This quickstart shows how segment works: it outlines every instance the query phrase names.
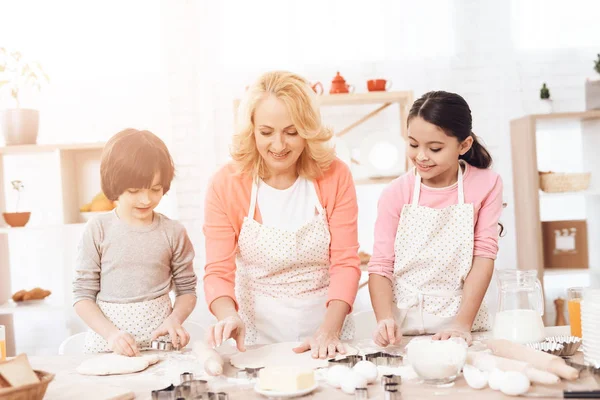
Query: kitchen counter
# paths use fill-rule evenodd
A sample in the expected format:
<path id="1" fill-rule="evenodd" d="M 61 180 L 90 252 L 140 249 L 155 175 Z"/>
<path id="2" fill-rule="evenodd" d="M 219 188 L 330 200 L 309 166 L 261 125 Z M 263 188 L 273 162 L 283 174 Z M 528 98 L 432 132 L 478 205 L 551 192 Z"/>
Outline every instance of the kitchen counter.
<path id="1" fill-rule="evenodd" d="M 36 369 L 52 372 L 56 374 L 54 381 L 50 383 L 45 399 L 49 400 L 80 399 L 90 400 L 111 399 L 151 399 L 151 390 L 164 388 L 177 378 L 180 371 L 185 370 L 195 373 L 197 378 L 203 369 L 194 359 L 189 350 L 182 353 L 170 353 L 159 363 L 138 374 L 106 376 L 107 377 L 82 376 L 76 373 L 75 368 L 84 360 L 93 356 L 88 355 L 68 356 L 30 357 L 31 364 Z M 402 399 L 442 400 L 452 400 L 465 399 L 474 394 L 478 400 L 508 399 L 512 398 L 487 388 L 479 391 L 469 388 L 463 378 L 459 377 L 453 386 L 444 388 L 421 384 L 416 381 L 405 381 L 402 385 Z M 232 386 L 235 379 L 221 377 L 212 379 L 209 383 L 219 390 L 227 391 L 231 400 L 250 400 L 267 399 L 251 390 L 252 384 L 243 383 Z M 592 376 L 586 375 L 574 382 L 563 381 L 558 385 L 550 387 L 532 387 L 529 392 L 544 393 L 557 389 L 586 390 L 599 389 L 600 386 Z M 322 383 L 319 388 L 309 395 L 301 398 L 319 400 L 347 400 L 353 397 Z M 369 386 L 369 399 L 384 399 L 383 391 L 380 385 L 377 383 Z M 560 334 L 568 334 L 568 326 L 557 328 L 547 328 L 548 336 Z M 225 375 L 235 378 L 236 370 L 226 361 Z M 479 334 L 474 337 L 480 339 L 486 336 Z M 407 337 L 404 344 L 411 339 Z"/>

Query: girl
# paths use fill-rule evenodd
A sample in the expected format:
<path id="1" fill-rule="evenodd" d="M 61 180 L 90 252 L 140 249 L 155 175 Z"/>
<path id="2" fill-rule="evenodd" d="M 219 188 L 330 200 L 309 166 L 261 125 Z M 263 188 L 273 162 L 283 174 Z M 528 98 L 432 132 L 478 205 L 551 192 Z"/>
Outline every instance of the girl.
<path id="1" fill-rule="evenodd" d="M 426 93 L 412 105 L 408 118 L 408 140 L 407 154 L 416 167 L 390 184 L 381 195 L 378 206 L 373 255 L 369 263 L 369 289 L 378 325 L 373 340 L 382 347 L 399 343 L 402 335 L 435 333 L 434 339 L 446 339 L 453 336 L 460 336 L 471 342 L 470 331 L 489 330 L 487 307 L 482 302 L 492 276 L 497 252 L 498 222 L 502 207 L 502 181 L 499 175 L 490 169 L 492 158 L 473 133 L 471 111 L 465 100 L 457 94 L 438 91 Z"/>
<path id="2" fill-rule="evenodd" d="M 78 250 L 77 265 L 73 287 L 75 311 L 91 329 L 86 339 L 85 352 L 111 351 L 128 356 L 138 355 L 141 348 L 149 347 L 151 340 L 168 334 L 175 346 L 185 346 L 189 341 L 189 336 L 182 324 L 193 310 L 196 302 L 196 276 L 193 269 L 194 250 L 185 229 L 181 224 L 153 211 L 170 187 L 174 174 L 173 162 L 164 142 L 150 132 L 127 129 L 113 136 L 107 143 L 103 151 L 100 168 L 102 189 L 109 200 L 118 202 L 117 207 L 111 212 L 96 216 L 86 225 Z M 173 285 L 176 297 L 173 308 L 168 294 Z"/>

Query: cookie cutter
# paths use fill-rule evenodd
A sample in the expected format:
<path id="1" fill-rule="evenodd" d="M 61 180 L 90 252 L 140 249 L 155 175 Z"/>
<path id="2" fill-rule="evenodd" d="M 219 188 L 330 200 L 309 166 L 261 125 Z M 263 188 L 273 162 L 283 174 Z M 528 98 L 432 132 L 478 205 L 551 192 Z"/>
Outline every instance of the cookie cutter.
<path id="1" fill-rule="evenodd" d="M 397 375 L 389 374 L 387 375 L 383 375 L 381 379 L 381 385 L 385 387 L 384 388 L 388 385 L 393 385 L 400 386 L 402 382 L 402 379 L 400 375 Z"/>
<path id="2" fill-rule="evenodd" d="M 199 399 L 206 400 L 228 400 L 228 394 L 225 392 L 207 392 Z"/>
<path id="3" fill-rule="evenodd" d="M 378 366 L 393 367 L 400 367 L 403 363 L 403 356 L 391 354 L 383 352 L 375 352 L 377 353 L 372 353 L 365 355 L 365 359 L 373 363 Z"/>
<path id="4" fill-rule="evenodd" d="M 176 386 L 172 384 L 164 389 L 154 390 L 151 393 L 152 400 L 163 400 L 196 399 L 228 400 L 228 397 L 226 393 L 222 392 L 223 396 L 219 393 L 214 396 L 208 396 L 213 392 L 207 392 L 208 388 L 208 382 L 205 380 L 201 380 L 193 379 L 194 377 L 193 373 L 185 372 L 180 375 L 181 384 Z"/>
<path id="5" fill-rule="evenodd" d="M 170 341 L 158 340 L 152 340 L 151 343 L 151 349 L 153 350 L 166 351 L 178 350 L 179 345 L 174 347 L 173 345 Z"/>
<path id="6" fill-rule="evenodd" d="M 239 370 L 236 374 L 237 378 L 242 378 L 253 379 L 258 378 L 259 372 L 260 370 L 264 368 L 265 367 L 259 367 L 255 368 L 247 368 Z"/>
<path id="7" fill-rule="evenodd" d="M 368 389 L 366 388 L 356 388 L 355 391 L 355 399 L 357 400 L 361 400 L 368 399 Z"/>
<path id="8" fill-rule="evenodd" d="M 384 392 L 384 400 L 401 400 L 401 393 L 396 389 L 391 389 Z"/>
<path id="9" fill-rule="evenodd" d="M 333 367 L 331 366 L 340 365 L 347 366 L 350 368 L 354 367 L 357 363 L 363 360 L 363 357 L 359 355 L 350 355 L 337 359 L 329 359 L 328 362 L 328 367 Z"/>

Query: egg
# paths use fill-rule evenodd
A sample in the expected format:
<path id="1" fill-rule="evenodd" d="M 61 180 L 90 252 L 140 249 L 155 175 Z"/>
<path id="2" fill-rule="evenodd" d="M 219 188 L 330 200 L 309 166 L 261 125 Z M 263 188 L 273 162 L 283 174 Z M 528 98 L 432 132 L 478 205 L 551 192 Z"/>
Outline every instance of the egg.
<path id="1" fill-rule="evenodd" d="M 509 371 L 504 373 L 500 388 L 501 392 L 507 395 L 514 396 L 518 396 L 525 393 L 529 390 L 530 385 L 530 381 L 527 376 L 520 372 L 513 371 Z"/>
<path id="2" fill-rule="evenodd" d="M 350 373 L 343 376 L 340 381 L 340 384 L 342 391 L 348 394 L 354 394 L 356 388 L 363 388 L 367 387 L 367 379 L 355 371 L 351 371 Z"/>
<path id="3" fill-rule="evenodd" d="M 502 370 L 495 368 L 491 371 L 491 372 L 488 379 L 488 383 L 490 388 L 494 390 L 500 390 L 501 385 L 505 374 Z"/>
<path id="4" fill-rule="evenodd" d="M 482 371 L 471 365 L 467 364 L 463 366 L 463 375 L 467 383 L 471 388 L 476 389 L 481 389 L 485 388 L 488 384 L 489 372 L 486 371 Z"/>
<path id="5" fill-rule="evenodd" d="M 337 365 L 330 367 L 327 371 L 327 380 L 328 384 L 335 388 L 340 388 L 340 383 L 343 377 L 350 374 L 353 371 L 349 367 L 341 365 Z"/>
<path id="6" fill-rule="evenodd" d="M 359 361 L 353 368 L 353 370 L 361 375 L 367 379 L 368 384 L 375 382 L 378 376 L 378 371 L 377 366 L 373 363 L 369 361 Z"/>

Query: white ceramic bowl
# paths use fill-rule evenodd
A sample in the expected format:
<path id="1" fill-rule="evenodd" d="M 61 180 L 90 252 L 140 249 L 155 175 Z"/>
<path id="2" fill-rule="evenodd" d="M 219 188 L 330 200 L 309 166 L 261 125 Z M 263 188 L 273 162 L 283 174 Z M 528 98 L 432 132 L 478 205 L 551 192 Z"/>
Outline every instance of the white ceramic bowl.
<path id="1" fill-rule="evenodd" d="M 466 342 L 452 339 L 436 341 L 429 339 L 422 339 L 420 340 L 412 340 L 407 347 L 407 357 L 409 362 L 417 374 L 425 383 L 443 385 L 453 382 L 459 375 L 466 361 L 467 353 L 467 346 Z"/>

